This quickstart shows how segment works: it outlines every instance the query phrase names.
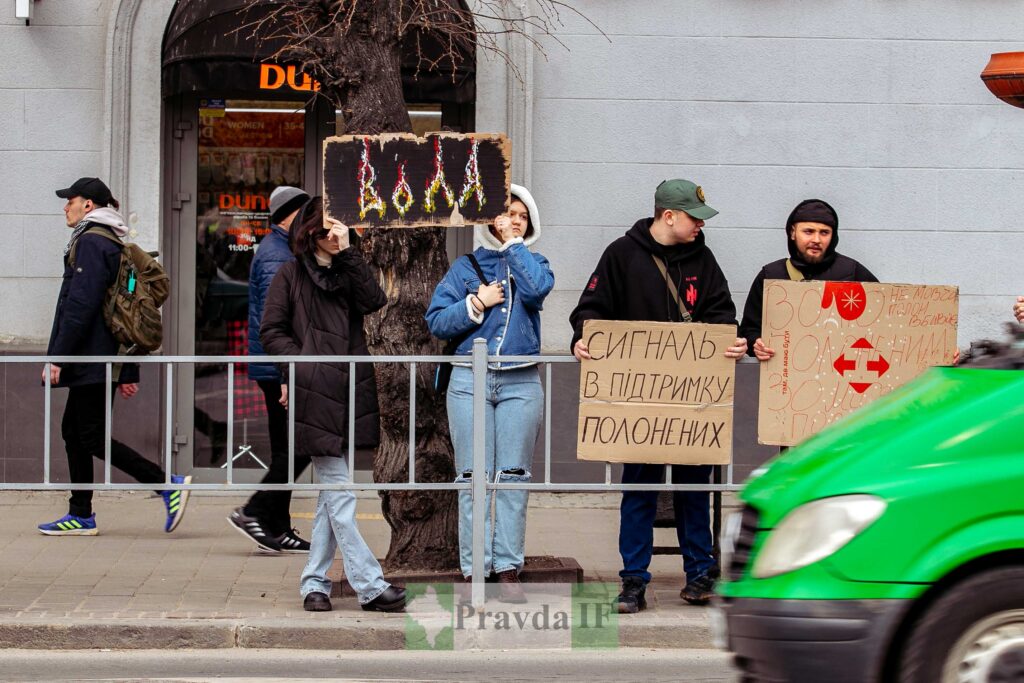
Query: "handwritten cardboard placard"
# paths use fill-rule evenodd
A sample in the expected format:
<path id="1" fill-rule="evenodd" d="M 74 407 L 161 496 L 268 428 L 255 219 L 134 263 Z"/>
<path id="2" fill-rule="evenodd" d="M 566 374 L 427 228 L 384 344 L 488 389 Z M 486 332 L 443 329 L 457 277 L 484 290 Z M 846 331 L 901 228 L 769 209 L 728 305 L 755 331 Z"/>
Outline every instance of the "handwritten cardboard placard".
<path id="1" fill-rule="evenodd" d="M 794 445 L 858 408 L 908 382 L 930 366 L 952 363 L 957 344 L 958 288 L 947 286 L 838 282 L 796 282 L 785 280 L 765 281 L 762 335 L 765 345 L 775 350 L 775 357 L 761 364 L 759 400 L 758 441 L 763 444 Z"/>
<path id="2" fill-rule="evenodd" d="M 579 423 L 577 438 L 577 459 L 613 462 L 683 464 L 728 464 L 731 459 L 735 361 L 725 358 L 724 350 L 736 341 L 736 326 L 676 323 L 587 320 L 583 335 L 593 359 L 581 362 Z"/>
<path id="3" fill-rule="evenodd" d="M 510 143 L 504 135 L 481 133 L 468 134 L 438 133 L 419 138 L 411 134 L 329 137 L 324 142 L 324 198 L 326 215 L 352 227 L 397 227 L 456 226 L 491 222 L 506 209 L 509 198 Z"/>

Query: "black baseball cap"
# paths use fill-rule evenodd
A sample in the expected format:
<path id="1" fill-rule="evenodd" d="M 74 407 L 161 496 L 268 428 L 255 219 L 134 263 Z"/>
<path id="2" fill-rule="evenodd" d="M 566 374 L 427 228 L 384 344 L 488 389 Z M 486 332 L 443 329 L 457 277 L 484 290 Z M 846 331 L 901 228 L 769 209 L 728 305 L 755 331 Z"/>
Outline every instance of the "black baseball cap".
<path id="1" fill-rule="evenodd" d="M 96 204 L 100 206 L 109 206 L 113 199 L 112 193 L 103 181 L 98 178 L 83 177 L 74 182 L 70 187 L 56 191 L 57 196 L 64 199 L 69 199 L 77 196 L 91 200 Z"/>

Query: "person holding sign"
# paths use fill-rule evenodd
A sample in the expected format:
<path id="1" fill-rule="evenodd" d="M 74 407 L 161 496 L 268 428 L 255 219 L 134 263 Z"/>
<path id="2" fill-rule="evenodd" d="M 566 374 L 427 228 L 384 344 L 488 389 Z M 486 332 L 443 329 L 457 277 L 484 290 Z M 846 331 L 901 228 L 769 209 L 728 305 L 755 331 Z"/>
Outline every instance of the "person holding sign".
<path id="1" fill-rule="evenodd" d="M 267 293 L 260 334 L 261 345 L 269 355 L 320 356 L 369 355 L 363 327 L 363 317 L 383 307 L 387 300 L 374 274 L 357 249 L 350 248 L 348 227 L 336 221 L 324 220 L 321 198 L 315 197 L 305 204 L 293 223 L 299 225 L 291 244 L 297 259 L 281 265 Z M 350 481 L 350 464 L 346 460 L 349 413 L 349 382 L 356 382 L 354 413 L 356 446 L 371 447 L 379 443 L 379 410 L 373 364 L 359 362 L 351 378 L 348 363 L 295 363 L 294 395 L 282 393 L 282 405 L 294 412 L 295 460 L 310 459 L 320 483 L 341 484 Z M 361 536 L 356 525 L 356 498 L 351 490 L 322 490 L 319 494 L 310 542 L 309 559 L 302 573 L 300 589 L 305 611 L 330 611 L 331 581 L 327 573 L 340 546 L 346 575 L 364 611 L 401 611 L 405 604 L 405 591 L 389 584 L 383 577 L 382 568 Z M 280 364 L 283 385 L 288 383 L 288 364 Z"/>
<path id="2" fill-rule="evenodd" d="M 764 281 L 770 279 L 805 281 L 862 282 L 878 282 L 877 278 L 858 261 L 838 253 L 838 215 L 832 206 L 820 199 L 809 199 L 801 202 L 793 209 L 786 223 L 787 243 L 790 256 L 765 265 L 754 279 L 746 301 L 740 333 L 748 341 L 748 353 L 762 362 L 774 357 L 775 351 L 766 344 L 761 336 L 762 326 Z"/>
<path id="3" fill-rule="evenodd" d="M 590 359 L 590 351 L 582 338 L 584 321 L 592 319 L 638 321 L 718 323 L 736 325 L 736 311 L 726 279 L 711 250 L 705 245 L 704 222 L 719 213 L 706 204 L 702 188 L 686 179 L 664 180 L 655 191 L 655 217 L 638 220 L 628 232 L 607 247 L 569 319 L 573 327 L 572 350 L 577 359 Z M 652 576 L 648 570 L 653 551 L 653 532 L 658 496 L 657 491 L 624 491 L 620 508 L 619 550 L 624 565 L 620 573 L 623 585 L 618 601 L 619 613 L 634 613 L 646 607 L 645 589 Z M 677 533 L 687 581 L 680 597 L 694 604 L 707 604 L 714 591 L 710 501 L 708 492 L 675 492 L 673 498 Z M 665 465 L 624 463 L 622 482 L 628 484 L 652 484 L 664 481 Z M 712 465 L 674 465 L 672 471 L 673 483 L 708 484 Z M 731 359 L 740 359 L 747 351 L 747 341 L 739 336 L 724 354 Z"/>
<path id="4" fill-rule="evenodd" d="M 506 215 L 498 216 L 493 227 L 477 226 L 476 235 L 482 246 L 456 260 L 436 288 L 425 316 L 431 333 L 445 340 L 459 340 L 453 355 L 469 356 L 475 338 L 486 338 L 489 356 L 526 356 L 540 353 L 540 313 L 544 299 L 553 288 L 554 276 L 546 258 L 527 249 L 540 237 L 540 222 L 536 204 L 526 188 L 513 184 L 511 202 Z M 531 464 L 543 410 L 543 392 L 537 367 L 533 362 L 496 362 L 490 363 L 487 374 L 486 421 L 486 477 L 497 482 L 529 482 Z M 528 490 L 497 491 L 493 520 L 488 515 L 484 567 L 489 575 L 493 569 L 499 579 L 502 602 L 524 602 L 526 598 L 517 578 L 524 561 L 525 530 Z M 453 367 L 447 391 L 447 408 L 459 482 L 471 482 L 473 471 L 473 373 L 468 360 Z M 460 568 L 467 581 L 472 573 L 472 501 L 469 491 L 459 491 Z"/>

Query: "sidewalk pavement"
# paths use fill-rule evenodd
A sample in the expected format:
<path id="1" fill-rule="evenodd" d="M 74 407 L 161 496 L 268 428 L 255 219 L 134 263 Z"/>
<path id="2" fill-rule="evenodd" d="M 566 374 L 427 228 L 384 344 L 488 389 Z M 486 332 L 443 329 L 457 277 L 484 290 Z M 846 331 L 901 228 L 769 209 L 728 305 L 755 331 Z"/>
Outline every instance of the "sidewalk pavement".
<path id="1" fill-rule="evenodd" d="M 2 492 L 0 504 L 0 648 L 68 649 L 215 648 L 284 648 L 382 650 L 405 648 L 405 615 L 362 612 L 354 597 L 333 598 L 334 611 L 326 613 L 303 612 L 298 586 L 306 555 L 268 555 L 230 527 L 225 518 L 246 497 L 192 494 L 185 517 L 175 533 L 164 534 L 162 500 L 143 492 L 98 493 L 94 502 L 100 534 L 94 537 L 46 537 L 35 530 L 38 524 L 56 519 L 66 512 L 66 492 Z M 534 494 L 530 499 L 526 554 L 575 558 L 584 569 L 586 581 L 619 582 L 617 494 Z M 679 597 L 683 576 L 679 556 L 656 556 L 651 568 L 654 578 L 648 590 L 648 610 L 619 617 L 620 646 L 712 648 L 708 609 L 686 605 Z M 376 495 L 360 494 L 357 519 L 363 536 L 379 558 L 386 553 L 390 533 Z M 308 539 L 315 498 L 296 497 L 292 504 L 294 526 Z M 656 529 L 655 545 L 675 544 L 673 529 Z M 337 579 L 342 564 L 337 560 L 333 577 Z"/>

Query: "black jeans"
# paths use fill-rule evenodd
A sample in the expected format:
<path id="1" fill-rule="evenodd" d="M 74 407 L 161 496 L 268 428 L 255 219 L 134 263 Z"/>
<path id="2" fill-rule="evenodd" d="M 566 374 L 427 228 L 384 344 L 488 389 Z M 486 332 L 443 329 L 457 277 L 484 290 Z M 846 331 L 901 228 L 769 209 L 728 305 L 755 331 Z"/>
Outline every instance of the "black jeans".
<path id="1" fill-rule="evenodd" d="M 281 384 L 276 381 L 257 381 L 264 395 L 268 416 L 268 422 L 271 447 L 271 460 L 269 468 L 261 483 L 270 484 L 283 484 L 288 482 L 288 422 L 287 411 L 279 402 L 281 395 Z M 250 498 L 244 509 L 245 514 L 260 520 L 270 535 L 277 536 L 292 529 L 289 511 L 291 496 L 291 491 L 259 491 Z M 295 477 L 300 476 L 311 463 L 310 457 L 295 455 Z"/>
<path id="2" fill-rule="evenodd" d="M 103 461 L 105 455 L 104 422 L 105 385 L 101 383 L 70 387 L 61 427 L 67 455 L 71 482 L 89 484 L 94 482 L 93 457 Z M 111 439 L 111 465 L 142 483 L 159 483 L 165 481 L 165 473 L 157 464 L 145 458 L 127 445 Z M 69 514 L 88 518 L 92 513 L 93 491 L 71 491 L 69 503 Z"/>

